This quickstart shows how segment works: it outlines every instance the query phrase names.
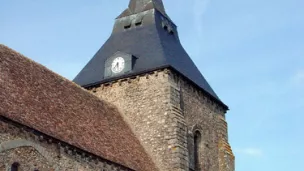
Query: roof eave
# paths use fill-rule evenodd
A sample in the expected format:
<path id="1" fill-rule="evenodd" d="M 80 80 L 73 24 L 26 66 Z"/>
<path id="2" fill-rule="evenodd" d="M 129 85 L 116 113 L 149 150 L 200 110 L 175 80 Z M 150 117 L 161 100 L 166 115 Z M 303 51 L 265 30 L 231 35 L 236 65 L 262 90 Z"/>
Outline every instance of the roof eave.
<path id="1" fill-rule="evenodd" d="M 172 70 L 180 75 L 182 75 L 186 80 L 190 82 L 196 87 L 202 91 L 210 98 L 216 102 L 227 111 L 229 110 L 229 107 L 219 99 L 210 94 L 209 92 L 205 90 L 200 86 L 180 72 L 171 66 L 169 65 L 165 65 L 163 66 L 151 69 L 145 70 L 138 72 L 126 74 L 119 76 L 106 79 L 93 83 L 81 85 L 82 87 L 87 88 L 93 87 L 98 85 L 107 83 L 116 81 L 122 79 L 133 77 L 133 76 L 147 74 L 147 73 L 163 69 L 167 68 L 172 69 Z"/>

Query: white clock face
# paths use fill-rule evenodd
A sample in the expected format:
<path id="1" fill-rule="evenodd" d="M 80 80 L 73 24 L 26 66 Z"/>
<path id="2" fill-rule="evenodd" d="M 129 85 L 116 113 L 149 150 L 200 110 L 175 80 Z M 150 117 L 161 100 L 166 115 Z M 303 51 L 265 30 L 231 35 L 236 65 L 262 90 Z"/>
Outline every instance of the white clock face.
<path id="1" fill-rule="evenodd" d="M 111 66 L 111 69 L 113 73 L 118 73 L 122 71 L 123 70 L 125 66 L 125 62 L 124 58 L 120 57 L 118 57 L 114 59 Z"/>

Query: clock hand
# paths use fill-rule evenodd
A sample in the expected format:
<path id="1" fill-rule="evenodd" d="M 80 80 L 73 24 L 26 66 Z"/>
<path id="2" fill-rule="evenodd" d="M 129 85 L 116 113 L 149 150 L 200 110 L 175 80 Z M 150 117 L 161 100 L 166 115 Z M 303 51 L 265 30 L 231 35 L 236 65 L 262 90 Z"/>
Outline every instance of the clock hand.
<path id="1" fill-rule="evenodd" d="M 116 70 L 118 67 L 119 63 L 117 62 L 115 66 Z"/>

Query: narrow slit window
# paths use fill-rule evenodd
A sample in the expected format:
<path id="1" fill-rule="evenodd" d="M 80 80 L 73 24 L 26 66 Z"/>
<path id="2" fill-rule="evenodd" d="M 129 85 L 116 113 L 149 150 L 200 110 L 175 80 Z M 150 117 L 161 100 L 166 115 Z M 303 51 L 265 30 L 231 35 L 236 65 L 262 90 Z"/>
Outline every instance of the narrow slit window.
<path id="1" fill-rule="evenodd" d="M 195 170 L 199 170 L 200 166 L 199 160 L 200 156 L 200 149 L 201 135 L 199 131 L 196 131 L 194 135 L 194 162 Z"/>
<path id="2" fill-rule="evenodd" d="M 168 30 L 168 26 L 166 25 L 165 24 L 164 28 L 167 32 Z"/>
<path id="3" fill-rule="evenodd" d="M 11 171 L 18 171 L 19 169 L 20 164 L 16 162 L 12 164 L 11 167 Z"/>
<path id="4" fill-rule="evenodd" d="M 172 26 L 169 26 L 168 29 L 169 34 L 173 35 L 174 33 Z"/>
<path id="5" fill-rule="evenodd" d="M 131 28 L 131 25 L 128 25 L 124 26 L 124 29 L 128 29 Z"/>
<path id="6" fill-rule="evenodd" d="M 139 26 L 142 25 L 143 19 L 144 16 L 142 15 L 140 15 L 136 17 L 135 22 L 135 26 Z"/>
<path id="7" fill-rule="evenodd" d="M 142 22 L 139 22 L 135 23 L 135 26 L 139 26 L 142 25 Z"/>
<path id="8" fill-rule="evenodd" d="M 131 20 L 130 19 L 126 19 L 123 24 L 124 24 L 124 29 L 128 29 L 131 28 Z"/>

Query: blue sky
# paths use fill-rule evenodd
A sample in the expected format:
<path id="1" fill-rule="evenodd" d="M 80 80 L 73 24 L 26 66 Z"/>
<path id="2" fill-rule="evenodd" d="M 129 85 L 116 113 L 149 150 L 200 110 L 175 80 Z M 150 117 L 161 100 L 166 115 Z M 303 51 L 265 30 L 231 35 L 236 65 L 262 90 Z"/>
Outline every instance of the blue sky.
<path id="1" fill-rule="evenodd" d="M 220 97 L 232 109 L 226 114 L 229 125 L 229 139 L 236 156 L 236 171 L 303 171 L 304 154 L 304 128 L 303 124 L 304 96 L 304 0 L 231 0 L 227 1 L 213 0 L 164 0 L 167 12 L 178 26 L 179 34 L 183 45 L 198 67 Z M 14 49 L 69 79 L 73 78 L 90 59 L 110 35 L 115 17 L 128 6 L 128 0 L 92 0 L 88 1 L 72 0 L 59 1 L 33 0 L 22 1 L 12 0 L 0 0 L 0 42 Z"/>

